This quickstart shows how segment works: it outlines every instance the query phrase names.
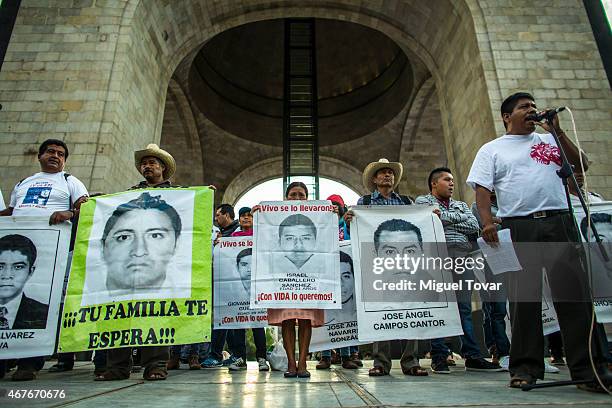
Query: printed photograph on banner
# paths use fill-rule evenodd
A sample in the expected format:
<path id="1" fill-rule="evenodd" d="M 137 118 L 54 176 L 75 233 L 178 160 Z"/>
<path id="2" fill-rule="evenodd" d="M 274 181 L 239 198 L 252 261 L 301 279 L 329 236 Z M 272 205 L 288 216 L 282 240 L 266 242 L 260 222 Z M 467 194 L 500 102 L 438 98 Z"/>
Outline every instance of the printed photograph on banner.
<path id="1" fill-rule="evenodd" d="M 588 221 L 581 206 L 574 206 L 574 212 L 577 223 L 580 229 L 582 240 L 588 245 L 585 245 L 586 253 L 586 264 L 589 270 L 596 313 L 598 321 L 602 323 L 612 323 L 612 202 L 606 201 L 591 204 L 590 209 L 592 222 L 596 229 L 601 239 L 604 248 L 610 260 L 606 261 L 596 241 L 593 233 L 589 226 Z"/>
<path id="2" fill-rule="evenodd" d="M 66 270 L 71 228 L 71 223 L 65 223 L 49 226 L 48 217 L 0 217 L 0 359 L 21 358 L 52 354 L 54 350 L 59 309 L 62 295 L 62 287 Z"/>
<path id="3" fill-rule="evenodd" d="M 252 283 L 251 304 L 253 308 L 321 308 L 341 309 L 340 286 L 338 271 L 338 217 L 333 211 L 335 207 L 328 201 L 280 201 L 278 202 L 262 202 L 254 218 L 254 261 Z"/>
<path id="4" fill-rule="evenodd" d="M 340 255 L 339 259 L 340 265 L 340 276 L 342 309 L 329 309 L 325 310 L 325 321 L 322 327 L 313 328 L 311 341 L 309 350 L 314 352 L 341 347 L 354 346 L 366 343 L 358 341 L 357 315 L 355 289 L 355 275 L 350 241 L 342 241 L 339 243 Z"/>
<path id="5" fill-rule="evenodd" d="M 455 335 L 462 333 L 454 292 L 452 273 L 466 271 L 466 265 L 476 263 L 473 259 L 469 262 L 452 258 L 447 255 L 444 232 L 441 222 L 430 206 L 353 206 L 354 217 L 351 227 L 352 251 L 355 270 L 356 297 L 359 341 L 371 341 L 401 339 L 424 339 Z"/>
<path id="6" fill-rule="evenodd" d="M 253 240 L 251 236 L 235 237 L 221 238 L 214 249 L 214 266 L 213 270 L 214 294 L 214 328 L 233 329 L 258 328 L 267 326 L 267 309 L 250 309 L 250 300 L 253 250 Z"/>
<path id="7" fill-rule="evenodd" d="M 156 189 L 156 190 L 128 192 L 119 196 L 102 197 L 98 199 L 87 254 L 87 272 L 82 301 L 83 306 L 125 300 L 177 298 L 189 298 L 191 290 L 191 267 L 193 215 L 193 192 Z"/>
<path id="8" fill-rule="evenodd" d="M 206 187 L 135 190 L 92 198 L 81 207 L 71 271 L 62 317 L 59 351 L 66 352 L 140 346 L 176 345 L 210 341 L 212 305 L 212 222 L 214 191 Z"/>

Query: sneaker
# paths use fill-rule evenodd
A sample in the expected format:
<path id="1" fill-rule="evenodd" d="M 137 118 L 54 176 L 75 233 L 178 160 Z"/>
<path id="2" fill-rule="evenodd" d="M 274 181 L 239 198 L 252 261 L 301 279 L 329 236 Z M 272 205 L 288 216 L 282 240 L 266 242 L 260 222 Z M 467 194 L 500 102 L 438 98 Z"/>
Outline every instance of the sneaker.
<path id="1" fill-rule="evenodd" d="M 216 368 L 221 367 L 223 366 L 223 362 L 213 357 L 207 357 L 201 365 L 202 368 Z"/>
<path id="2" fill-rule="evenodd" d="M 544 363 L 545 367 L 545 373 L 555 373 L 555 374 L 560 372 L 560 369 L 552 365 L 545 361 Z"/>
<path id="3" fill-rule="evenodd" d="M 503 371 L 509 371 L 509 356 L 503 356 L 499 358 L 499 364 Z"/>
<path id="4" fill-rule="evenodd" d="M 470 358 L 465 360 L 465 371 L 496 372 L 503 371 L 503 368 L 498 364 L 494 364 L 488 361 L 483 358 Z"/>
<path id="5" fill-rule="evenodd" d="M 228 358 L 223 360 L 222 362 L 222 366 L 226 366 L 229 367 L 230 365 L 234 363 L 239 359 L 232 355 L 231 354 Z"/>
<path id="6" fill-rule="evenodd" d="M 247 365 L 246 361 L 242 358 L 236 358 L 234 362 L 229 365 L 229 371 L 240 371 L 245 370 L 247 369 Z"/>
<path id="7" fill-rule="evenodd" d="M 259 371 L 269 371 L 269 367 L 266 359 L 264 358 L 257 358 L 257 360 Z"/>
<path id="8" fill-rule="evenodd" d="M 444 360 L 443 360 L 436 363 L 432 362 L 431 367 L 432 372 L 438 374 L 450 374 L 450 370 L 446 361 Z"/>

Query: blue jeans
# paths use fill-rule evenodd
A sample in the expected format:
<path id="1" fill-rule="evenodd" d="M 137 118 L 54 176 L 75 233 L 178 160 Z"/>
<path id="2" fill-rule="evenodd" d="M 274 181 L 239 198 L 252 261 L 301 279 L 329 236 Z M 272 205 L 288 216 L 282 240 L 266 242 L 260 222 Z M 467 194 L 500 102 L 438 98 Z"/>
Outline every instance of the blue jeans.
<path id="1" fill-rule="evenodd" d="M 170 355 L 179 355 L 181 359 L 187 360 L 191 355 L 198 355 L 199 357 L 201 343 L 193 343 L 195 344 L 177 345 L 171 346 L 170 351 Z"/>
<path id="2" fill-rule="evenodd" d="M 349 347 L 345 347 L 339 348 L 339 350 L 341 357 L 347 357 L 351 355 L 351 354 L 358 353 L 358 346 L 347 346 Z M 331 350 L 325 350 L 321 352 L 321 356 L 324 357 L 331 357 Z"/>
<path id="3" fill-rule="evenodd" d="M 499 291 L 495 293 L 490 293 L 484 290 L 479 291 L 482 302 L 483 316 L 483 328 L 486 347 L 490 350 L 495 347 L 497 357 L 509 356 L 510 343 L 506 333 L 505 317 L 507 312 L 505 299 L 507 299 L 503 275 L 493 275 L 487 265 L 485 272 L 486 282 L 502 283 Z"/>
<path id="4" fill-rule="evenodd" d="M 447 358 L 450 354 L 450 349 L 446 346 L 444 338 L 438 338 L 434 339 L 431 339 L 430 344 L 431 342 L 431 350 L 430 355 L 431 353 L 432 364 L 438 363 L 442 361 L 446 361 Z"/>
<path id="5" fill-rule="evenodd" d="M 460 336 L 461 344 L 461 354 L 464 359 L 475 359 L 482 358 L 479 346 L 474 333 L 471 304 L 472 291 L 467 288 L 467 284 L 463 281 L 462 290 L 456 290 L 457 303 L 462 327 L 464 334 Z M 453 278 L 456 283 L 462 280 L 475 280 L 474 272 L 470 269 L 466 269 L 463 274 L 458 274 L 453 271 Z M 459 257 L 466 257 L 470 251 L 456 248 L 449 247 L 449 255 L 454 258 Z"/>

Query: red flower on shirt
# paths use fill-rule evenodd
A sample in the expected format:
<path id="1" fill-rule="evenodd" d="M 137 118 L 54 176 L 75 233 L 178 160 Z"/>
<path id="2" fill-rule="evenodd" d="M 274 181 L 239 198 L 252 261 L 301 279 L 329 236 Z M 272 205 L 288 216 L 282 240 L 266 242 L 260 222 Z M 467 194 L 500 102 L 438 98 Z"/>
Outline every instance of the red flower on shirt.
<path id="1" fill-rule="evenodd" d="M 562 164 L 560 155 L 559 148 L 547 143 L 541 142 L 531 147 L 530 157 L 539 163 L 549 165 L 551 162 L 557 164 L 559 167 Z"/>

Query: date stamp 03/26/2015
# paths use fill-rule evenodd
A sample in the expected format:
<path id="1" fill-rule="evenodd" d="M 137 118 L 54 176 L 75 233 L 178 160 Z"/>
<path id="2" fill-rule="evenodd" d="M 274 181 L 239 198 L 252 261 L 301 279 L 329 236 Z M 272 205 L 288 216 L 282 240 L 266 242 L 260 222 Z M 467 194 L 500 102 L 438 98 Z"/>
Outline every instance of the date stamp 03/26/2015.
<path id="1" fill-rule="evenodd" d="M 20 399 L 62 399 L 66 398 L 65 390 L 61 389 L 8 389 L 0 388 L 0 399 L 11 399 L 15 400 Z"/>

